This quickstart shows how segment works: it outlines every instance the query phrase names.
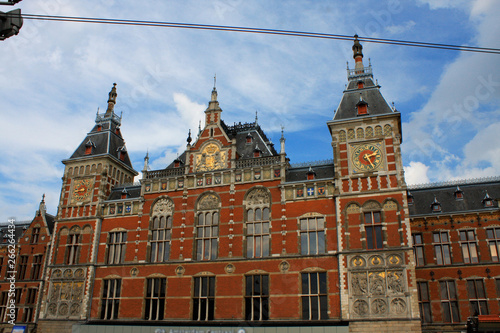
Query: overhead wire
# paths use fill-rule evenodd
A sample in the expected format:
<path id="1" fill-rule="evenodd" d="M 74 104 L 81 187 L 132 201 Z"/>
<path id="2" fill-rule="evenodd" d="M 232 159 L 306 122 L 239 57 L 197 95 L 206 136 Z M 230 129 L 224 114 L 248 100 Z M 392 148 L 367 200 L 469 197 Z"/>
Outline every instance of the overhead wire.
<path id="1" fill-rule="evenodd" d="M 22 14 L 23 19 L 53 21 L 69 22 L 90 23 L 120 25 L 145 26 L 205 30 L 224 31 L 276 35 L 292 36 L 299 37 L 345 40 L 353 40 L 354 36 L 346 35 L 310 32 L 291 30 L 286 30 L 233 26 L 215 25 L 188 23 L 153 21 L 122 19 L 99 18 L 91 17 L 65 16 L 30 14 Z M 422 42 L 406 40 L 391 39 L 367 37 L 359 36 L 358 39 L 363 42 L 407 46 L 459 51 L 483 53 L 500 54 L 500 48 L 491 48 L 471 46 L 465 46 L 449 44 Z"/>

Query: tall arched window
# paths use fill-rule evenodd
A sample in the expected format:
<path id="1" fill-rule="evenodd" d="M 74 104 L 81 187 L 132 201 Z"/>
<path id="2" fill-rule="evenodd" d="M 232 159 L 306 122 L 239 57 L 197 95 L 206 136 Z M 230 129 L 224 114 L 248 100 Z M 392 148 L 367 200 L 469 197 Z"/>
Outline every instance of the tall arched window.
<path id="1" fill-rule="evenodd" d="M 270 196 L 266 188 L 255 188 L 248 193 L 245 201 L 246 215 L 246 256 L 249 258 L 256 258 L 269 256 L 270 252 Z"/>
<path id="2" fill-rule="evenodd" d="M 220 200 L 214 193 L 209 193 L 202 196 L 198 202 L 197 206 L 196 219 L 197 219 L 195 235 L 196 251 L 196 260 L 211 260 L 217 258 L 218 248 L 217 246 L 218 242 L 218 238 L 220 217 L 219 213 L 220 209 Z"/>
<path id="3" fill-rule="evenodd" d="M 77 226 L 73 226 L 69 232 L 67 240 L 65 258 L 65 263 L 68 265 L 79 264 L 79 258 L 81 243 L 81 228 Z"/>
<path id="4" fill-rule="evenodd" d="M 160 198 L 154 205 L 152 209 L 150 227 L 151 232 L 150 239 L 150 262 L 164 262 L 169 260 L 170 250 L 172 219 L 174 208 L 172 200 L 165 198 Z"/>

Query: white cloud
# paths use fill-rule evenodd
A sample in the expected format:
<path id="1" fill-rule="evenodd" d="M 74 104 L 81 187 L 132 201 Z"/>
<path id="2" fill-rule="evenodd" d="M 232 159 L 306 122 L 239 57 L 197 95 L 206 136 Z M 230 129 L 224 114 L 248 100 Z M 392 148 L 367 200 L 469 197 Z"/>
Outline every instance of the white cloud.
<path id="1" fill-rule="evenodd" d="M 404 167 L 406 183 L 410 185 L 419 184 L 429 183 L 429 179 L 427 175 L 429 168 L 430 167 L 420 162 L 410 162 L 410 165 Z"/>

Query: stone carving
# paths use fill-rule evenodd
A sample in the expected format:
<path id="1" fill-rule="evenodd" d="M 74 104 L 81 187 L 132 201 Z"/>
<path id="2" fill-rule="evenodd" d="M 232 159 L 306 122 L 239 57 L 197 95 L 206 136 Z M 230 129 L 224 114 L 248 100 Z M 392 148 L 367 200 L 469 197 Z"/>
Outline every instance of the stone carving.
<path id="1" fill-rule="evenodd" d="M 368 313 L 368 305 L 366 301 L 362 300 L 356 300 L 353 305 L 353 311 L 357 314 L 361 316 L 362 316 Z"/>
<path id="2" fill-rule="evenodd" d="M 398 205 L 397 204 L 397 203 L 391 200 L 390 200 L 386 202 L 383 207 L 384 211 L 392 211 L 397 210 Z"/>
<path id="3" fill-rule="evenodd" d="M 391 301 L 391 311 L 396 314 L 401 314 L 405 312 L 406 312 L 406 302 L 401 298 L 396 298 Z"/>
<path id="4" fill-rule="evenodd" d="M 290 267 L 290 265 L 287 261 L 283 261 L 279 264 L 279 268 L 282 273 L 284 273 L 288 271 Z"/>
<path id="5" fill-rule="evenodd" d="M 177 266 L 175 270 L 176 275 L 180 277 L 181 275 L 182 277 L 185 271 L 185 268 L 182 266 Z"/>
<path id="6" fill-rule="evenodd" d="M 138 268 L 134 267 L 130 270 L 130 274 L 132 277 L 136 277 L 139 273 L 139 272 Z"/>
<path id="7" fill-rule="evenodd" d="M 62 277 L 62 271 L 59 269 L 55 269 L 57 270 L 54 270 L 52 277 L 57 279 Z"/>
<path id="8" fill-rule="evenodd" d="M 384 314 L 387 310 L 387 306 L 386 302 L 382 299 L 376 299 L 372 302 L 371 307 L 371 312 L 374 314 Z"/>
<path id="9" fill-rule="evenodd" d="M 351 267 L 355 268 L 359 268 L 364 267 L 366 266 L 366 262 L 364 258 L 360 256 L 355 256 L 351 261 Z"/>
<path id="10" fill-rule="evenodd" d="M 352 203 L 354 204 L 350 204 L 347 208 L 346 212 L 348 213 L 346 214 L 353 214 L 360 213 L 360 207 L 356 204 Z"/>
<path id="11" fill-rule="evenodd" d="M 366 138 L 370 138 L 373 137 L 373 128 L 371 127 L 367 127 L 366 130 Z"/>
<path id="12" fill-rule="evenodd" d="M 340 131 L 339 134 L 339 141 L 341 142 L 345 142 L 346 140 L 346 132 L 344 131 Z"/>
<path id="13" fill-rule="evenodd" d="M 174 205 L 172 201 L 172 200 L 164 198 L 158 200 L 155 204 L 153 208 L 152 216 L 160 216 L 173 215 Z"/>
<path id="14" fill-rule="evenodd" d="M 196 155 L 196 161 L 195 163 L 196 171 L 200 172 L 201 171 L 208 171 L 217 170 L 225 168 L 225 164 L 227 157 L 227 152 L 220 150 L 219 146 L 213 143 L 209 143 L 199 154 Z"/>
<path id="15" fill-rule="evenodd" d="M 68 314 L 68 305 L 65 303 L 64 303 L 59 306 L 59 311 L 58 311 L 60 315 L 65 316 Z"/>
<path id="16" fill-rule="evenodd" d="M 370 265 L 375 266 L 380 266 L 384 264 L 384 261 L 382 257 L 378 255 L 377 255 L 370 257 L 369 261 Z"/>
<path id="17" fill-rule="evenodd" d="M 388 291 L 392 292 L 393 293 L 404 293 L 405 289 L 403 283 L 403 272 L 397 271 L 391 271 L 387 273 L 387 285 Z"/>
<path id="18" fill-rule="evenodd" d="M 48 313 L 51 315 L 55 316 L 57 311 L 57 304 L 55 303 L 50 303 L 48 307 Z"/>
<path id="19" fill-rule="evenodd" d="M 80 305 L 78 303 L 74 303 L 71 305 L 70 312 L 71 316 L 77 316 L 80 312 Z"/>
<path id="20" fill-rule="evenodd" d="M 78 279 L 83 279 L 84 277 L 84 273 L 83 269 L 77 269 L 74 274 L 75 278 Z"/>
<path id="21" fill-rule="evenodd" d="M 366 273 L 362 272 L 364 273 L 356 273 L 352 274 L 351 281 L 352 294 L 355 295 L 365 295 L 367 292 L 367 284 L 368 286 L 367 280 Z"/>
<path id="22" fill-rule="evenodd" d="M 233 273 L 235 270 L 235 266 L 232 264 L 227 264 L 225 267 L 225 272 L 229 274 Z"/>
<path id="23" fill-rule="evenodd" d="M 371 201 L 362 206 L 366 210 L 376 210 L 380 209 L 380 205 L 377 202 Z"/>
<path id="24" fill-rule="evenodd" d="M 81 304 L 84 297 L 84 281 L 86 273 L 85 268 L 68 268 L 64 270 L 64 272 L 59 269 L 54 270 L 51 279 L 49 290 L 48 304 L 46 317 L 62 317 L 66 318 L 71 317 L 76 317 L 80 315 L 82 309 Z"/>
<path id="25" fill-rule="evenodd" d="M 384 127 L 384 135 L 386 136 L 390 136 L 392 133 L 392 127 L 389 125 L 387 123 Z"/>
<path id="26" fill-rule="evenodd" d="M 214 194 L 207 194 L 202 197 L 198 203 L 198 209 L 201 210 L 205 210 L 218 209 L 219 204 L 219 200 L 217 196 Z"/>
<path id="27" fill-rule="evenodd" d="M 383 272 L 378 272 L 374 273 L 369 273 L 369 291 L 371 295 L 384 295 L 385 293 L 385 281 L 384 277 L 385 273 Z"/>
<path id="28" fill-rule="evenodd" d="M 63 275 L 65 279 L 70 279 L 71 277 L 72 279 L 73 273 L 71 269 L 66 269 L 63 274 Z"/>
<path id="29" fill-rule="evenodd" d="M 247 197 L 247 204 L 250 205 L 258 205 L 269 204 L 269 194 L 266 189 L 262 188 L 256 188 L 252 190 L 251 191 Z"/>
<path id="30" fill-rule="evenodd" d="M 393 266 L 400 265 L 403 263 L 401 257 L 397 255 L 390 255 L 388 258 L 388 263 Z"/>

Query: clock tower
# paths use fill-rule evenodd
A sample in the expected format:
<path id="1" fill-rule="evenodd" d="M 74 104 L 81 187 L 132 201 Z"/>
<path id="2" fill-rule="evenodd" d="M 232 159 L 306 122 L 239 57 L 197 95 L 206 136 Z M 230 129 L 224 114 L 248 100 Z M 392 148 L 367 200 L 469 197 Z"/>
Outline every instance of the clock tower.
<path id="1" fill-rule="evenodd" d="M 394 327 L 401 331 L 420 331 L 420 326 L 415 277 L 415 263 L 411 246 L 411 236 L 406 195 L 406 189 L 400 149 L 402 138 L 400 113 L 388 104 L 382 95 L 377 81 L 373 79 L 372 67 L 363 65 L 362 46 L 355 35 L 353 48 L 354 69 L 347 68 L 348 83 L 333 119 L 328 124 L 332 139 L 335 170 L 337 225 L 339 244 L 339 270 L 341 285 L 342 317 L 361 331 L 374 331 L 374 322 L 383 323 L 382 327 Z"/>
<path id="2" fill-rule="evenodd" d="M 107 111 L 103 113 L 97 112 L 94 126 L 69 159 L 63 160 L 65 167 L 61 192 L 47 272 L 49 279 L 44 295 L 40 315 L 40 326 L 50 330 L 55 320 L 64 320 L 65 325 L 71 326 L 73 320 L 84 320 L 90 316 L 90 292 L 95 272 L 96 252 L 102 220 L 102 202 L 108 198 L 114 185 L 125 183 L 130 183 L 138 173 L 133 168 L 120 130 L 121 118 L 114 111 L 117 95 L 115 83 L 109 94 Z"/>

